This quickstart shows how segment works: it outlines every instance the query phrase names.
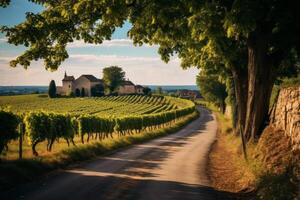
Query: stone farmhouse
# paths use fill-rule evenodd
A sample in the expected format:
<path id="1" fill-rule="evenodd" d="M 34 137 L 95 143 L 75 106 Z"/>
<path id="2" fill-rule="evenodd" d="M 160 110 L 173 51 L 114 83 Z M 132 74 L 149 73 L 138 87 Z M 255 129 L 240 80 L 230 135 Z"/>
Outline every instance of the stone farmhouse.
<path id="1" fill-rule="evenodd" d="M 74 76 L 67 76 L 66 71 L 63 79 L 61 87 L 57 87 L 57 94 L 62 95 L 67 95 L 67 96 L 72 94 L 76 96 L 86 96 L 91 97 L 89 96 L 94 96 L 93 92 L 95 93 L 99 93 L 103 93 L 104 85 L 102 80 L 101 79 L 97 79 L 95 76 L 91 75 L 81 75 L 79 78 L 75 79 Z"/>
<path id="2" fill-rule="evenodd" d="M 144 94 L 143 90 L 144 88 L 143 86 L 139 85 L 134 85 L 131 81 L 127 80 L 126 81 L 125 80 L 119 88 L 118 91 L 118 95 L 136 94 Z"/>
<path id="3" fill-rule="evenodd" d="M 103 96 L 104 94 L 104 84 L 102 80 L 103 79 L 99 79 L 92 75 L 81 75 L 79 78 L 75 79 L 74 76 L 68 76 L 66 72 L 65 73 L 64 77 L 62 81 L 62 86 L 57 86 L 57 93 L 58 95 L 67 96 L 72 95 L 84 97 L 85 96 L 89 97 L 94 96 Z M 134 85 L 131 81 L 127 80 L 122 83 L 122 84 L 119 88 L 117 93 L 119 94 L 117 95 L 139 94 L 144 94 L 143 90 L 144 88 L 143 86 L 139 85 Z"/>

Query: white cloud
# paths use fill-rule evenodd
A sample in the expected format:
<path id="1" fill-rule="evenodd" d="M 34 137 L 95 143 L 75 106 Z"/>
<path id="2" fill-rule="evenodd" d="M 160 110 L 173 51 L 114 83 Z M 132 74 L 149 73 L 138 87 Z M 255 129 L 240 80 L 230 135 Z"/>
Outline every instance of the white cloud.
<path id="1" fill-rule="evenodd" d="M 0 38 L 0 43 L 6 43 L 7 42 L 7 38 L 3 37 L 5 38 Z"/>
<path id="2" fill-rule="evenodd" d="M 43 65 L 42 61 L 33 62 L 31 66 L 26 70 L 19 66 L 15 68 L 10 68 L 8 62 L 14 57 L 0 57 L 3 62 L 0 62 L 0 85 L 48 85 L 51 79 L 55 80 L 57 85 L 61 85 L 61 80 L 63 77 L 65 69 L 68 74 L 78 77 L 82 74 L 92 74 L 97 77 L 101 78 L 103 68 L 108 66 L 115 65 L 121 66 L 126 73 L 126 77 L 137 84 L 148 85 L 154 84 L 161 85 L 182 85 L 195 84 L 195 76 L 198 72 L 198 70 L 194 68 L 187 70 L 182 70 L 180 66 L 180 60 L 176 57 L 172 58 L 168 64 L 161 61 L 159 57 L 142 57 L 111 55 L 102 55 L 80 54 L 71 54 L 69 59 L 67 59 L 57 71 L 53 72 L 46 71 Z"/>
<path id="3" fill-rule="evenodd" d="M 159 57 L 137 57 L 129 56 L 111 55 L 103 55 L 85 54 L 72 54 L 74 55 L 70 55 L 70 59 L 75 59 L 78 61 L 86 62 L 84 61 L 93 62 L 116 62 L 120 63 L 133 62 L 154 62 L 161 61 Z"/>
<path id="4" fill-rule="evenodd" d="M 132 40 L 128 39 L 113 39 L 111 40 L 106 40 L 101 44 L 94 44 L 86 43 L 82 40 L 78 40 L 72 43 L 68 44 L 69 49 L 70 48 L 74 48 L 91 47 L 134 47 L 133 42 Z M 143 47 L 156 47 L 158 46 L 154 45 L 151 46 L 147 44 L 144 44 Z"/>
<path id="5" fill-rule="evenodd" d="M 9 61 L 10 61 L 16 58 L 17 57 L 7 56 L 0 56 L 0 63 L 9 63 Z"/>

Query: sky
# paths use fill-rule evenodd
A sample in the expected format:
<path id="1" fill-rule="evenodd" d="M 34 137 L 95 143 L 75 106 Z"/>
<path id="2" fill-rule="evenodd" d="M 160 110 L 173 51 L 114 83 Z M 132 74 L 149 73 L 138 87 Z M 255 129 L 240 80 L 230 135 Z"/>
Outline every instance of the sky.
<path id="1" fill-rule="evenodd" d="M 69 58 L 63 62 L 59 69 L 53 72 L 47 71 L 44 66 L 42 60 L 36 61 L 29 66 L 27 70 L 20 66 L 13 68 L 9 66 L 8 62 L 21 54 L 26 48 L 23 46 L 17 46 L 8 44 L 4 34 L 0 34 L 0 85 L 4 86 L 17 85 L 48 85 L 51 79 L 55 80 L 57 85 L 62 85 L 61 81 L 66 70 L 68 75 L 72 75 L 76 78 L 83 74 L 92 74 L 98 78 L 102 78 L 102 69 L 108 66 L 117 65 L 123 69 L 126 73 L 126 77 L 136 84 L 147 85 L 195 85 L 195 78 L 198 71 L 195 67 L 185 70 L 180 67 L 180 60 L 174 56 L 168 64 L 164 63 L 157 52 L 157 46 L 153 46 L 145 45 L 141 47 L 135 47 L 127 36 L 127 33 L 131 26 L 129 23 L 125 23 L 122 28 L 117 29 L 113 35 L 111 41 L 105 41 L 100 45 L 86 44 L 81 41 L 76 41 L 68 45 Z M 12 26 L 24 21 L 26 12 L 31 12 L 38 13 L 43 9 L 41 6 L 31 3 L 26 0 L 12 0 L 11 4 L 6 8 L 0 8 L 0 25 Z"/>

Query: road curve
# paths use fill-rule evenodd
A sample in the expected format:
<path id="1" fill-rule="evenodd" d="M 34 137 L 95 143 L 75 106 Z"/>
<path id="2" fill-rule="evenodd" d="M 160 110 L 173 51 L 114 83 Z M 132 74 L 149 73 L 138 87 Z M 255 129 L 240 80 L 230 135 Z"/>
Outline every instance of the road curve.
<path id="1" fill-rule="evenodd" d="M 150 141 L 146 143 L 135 145 L 125 150 L 113 154 L 106 157 L 101 157 L 72 169 L 64 170 L 37 182 L 24 185 L 12 191 L 6 192 L 1 199 L 28 199 L 32 200 L 43 199 L 61 199 L 65 200 L 70 199 L 103 199 L 107 200 L 126 199 L 141 199 L 145 200 L 160 199 L 224 199 L 215 191 L 209 187 L 210 182 L 206 174 L 206 169 L 209 150 L 216 137 L 217 125 L 215 117 L 211 112 L 204 108 L 197 107 L 201 114 L 199 118 L 191 123 L 183 129 L 174 134 L 156 139 Z"/>

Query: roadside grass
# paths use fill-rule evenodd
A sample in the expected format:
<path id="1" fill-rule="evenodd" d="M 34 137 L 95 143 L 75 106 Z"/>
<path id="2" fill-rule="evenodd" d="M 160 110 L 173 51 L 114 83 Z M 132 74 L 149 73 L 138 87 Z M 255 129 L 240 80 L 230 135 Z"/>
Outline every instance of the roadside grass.
<path id="1" fill-rule="evenodd" d="M 130 135 L 118 137 L 116 135 L 112 138 L 106 139 L 99 141 L 94 140 L 87 144 L 79 144 L 75 146 L 70 145 L 70 148 L 63 142 L 60 144 L 55 144 L 56 151 L 51 153 L 47 152 L 41 153 L 41 156 L 36 157 L 32 157 L 28 151 L 26 154 L 25 159 L 19 160 L 13 159 L 13 157 L 9 157 L 9 159 L 0 160 L 0 191 L 7 190 L 19 184 L 34 180 L 56 169 L 68 167 L 72 164 L 76 164 L 82 161 L 90 160 L 102 155 L 113 153 L 116 150 L 127 147 L 133 144 L 141 143 L 149 140 L 177 132 L 179 130 L 200 116 L 196 110 L 195 112 L 178 120 L 174 123 L 158 130 L 141 132 Z M 15 146 L 12 151 L 17 151 Z M 39 148 L 43 148 L 41 144 Z"/>
<path id="2" fill-rule="evenodd" d="M 300 170 L 295 168 L 295 165 L 290 165 L 288 160 L 294 159 L 286 159 L 288 153 L 290 155 L 290 150 L 287 145 L 282 145 L 281 149 L 277 150 L 279 146 L 278 142 L 282 144 L 285 138 L 274 137 L 274 135 L 264 135 L 268 140 L 269 144 L 261 140 L 259 143 L 251 143 L 247 144 L 248 161 L 246 161 L 243 156 L 240 137 L 233 133 L 232 124 L 231 120 L 219 112 L 217 108 L 211 103 L 201 101 L 197 103 L 205 106 L 210 109 L 216 114 L 219 126 L 217 143 L 215 143 L 209 156 L 209 174 L 213 185 L 216 189 L 224 191 L 231 192 L 233 198 L 238 199 L 291 200 L 300 199 L 300 183 L 295 175 L 295 171 Z M 267 145 L 271 145 L 267 152 L 260 147 Z M 263 155 L 267 163 L 265 163 L 258 157 Z M 271 170 L 279 166 L 281 164 L 280 169 L 275 172 Z M 275 160 L 270 165 L 271 159 Z M 263 134 L 269 134 L 264 132 Z"/>
<path id="3" fill-rule="evenodd" d="M 209 156 L 209 175 L 211 179 L 212 184 L 215 188 L 219 190 L 224 191 L 235 193 L 240 193 L 248 191 L 252 191 L 254 188 L 255 176 L 249 164 L 249 163 L 253 161 L 246 162 L 243 157 L 241 145 L 241 141 L 239 137 L 233 133 L 232 123 L 231 119 L 222 114 L 214 104 L 204 101 L 197 101 L 196 103 L 204 106 L 211 110 L 215 113 L 218 123 L 218 127 L 217 142 L 213 145 L 212 150 Z M 253 150 L 253 147 L 248 146 L 248 153 Z"/>

